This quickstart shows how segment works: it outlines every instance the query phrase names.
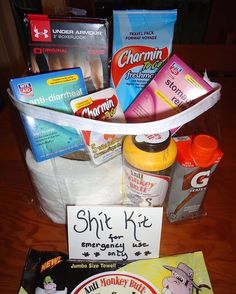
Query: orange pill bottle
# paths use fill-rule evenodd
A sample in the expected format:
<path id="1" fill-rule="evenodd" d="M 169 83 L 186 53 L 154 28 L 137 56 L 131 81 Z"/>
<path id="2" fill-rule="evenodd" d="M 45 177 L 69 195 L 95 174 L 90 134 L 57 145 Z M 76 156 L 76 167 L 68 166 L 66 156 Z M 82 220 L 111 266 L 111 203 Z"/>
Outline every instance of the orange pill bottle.
<path id="1" fill-rule="evenodd" d="M 126 136 L 123 145 L 123 173 L 124 195 L 124 204 L 128 205 L 143 206 L 162 206 L 169 186 L 170 180 L 171 168 L 175 160 L 177 152 L 176 142 L 172 138 L 169 131 L 160 134 L 146 135 Z"/>

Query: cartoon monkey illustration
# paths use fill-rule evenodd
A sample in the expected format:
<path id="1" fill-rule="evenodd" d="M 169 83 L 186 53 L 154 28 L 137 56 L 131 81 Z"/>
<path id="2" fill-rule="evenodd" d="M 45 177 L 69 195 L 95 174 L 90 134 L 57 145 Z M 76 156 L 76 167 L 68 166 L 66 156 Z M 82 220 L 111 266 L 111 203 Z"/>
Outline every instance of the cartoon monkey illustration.
<path id="1" fill-rule="evenodd" d="M 171 276 L 167 277 L 162 281 L 163 287 L 162 294 L 193 294 L 193 290 L 195 289 L 197 294 L 201 291 L 201 288 L 206 287 L 204 288 L 211 289 L 208 285 L 203 284 L 199 285 L 195 284 L 193 280 L 193 275 L 194 273 L 192 268 L 191 268 L 187 265 L 183 263 L 179 263 L 177 267 L 177 268 L 170 266 L 164 265 L 164 268 L 170 271 L 171 271 Z"/>

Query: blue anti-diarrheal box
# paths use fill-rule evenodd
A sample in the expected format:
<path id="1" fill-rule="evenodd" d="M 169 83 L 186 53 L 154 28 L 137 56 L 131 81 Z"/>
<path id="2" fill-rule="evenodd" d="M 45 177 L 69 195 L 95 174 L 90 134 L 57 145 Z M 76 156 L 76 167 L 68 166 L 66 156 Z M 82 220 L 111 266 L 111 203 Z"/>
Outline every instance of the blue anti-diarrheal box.
<path id="1" fill-rule="evenodd" d="M 14 96 L 19 100 L 23 102 L 55 110 L 66 113 L 72 113 L 70 102 L 73 99 L 87 94 L 87 91 L 80 67 L 74 69 L 64 70 L 42 74 L 13 79 L 10 82 L 10 86 Z M 75 129 L 58 125 L 45 121 L 30 117 L 22 113 L 21 116 L 31 147 L 33 153 L 35 157 L 36 161 L 41 161 L 55 157 L 64 155 L 78 150 L 84 147 L 83 141 L 81 136 Z"/>

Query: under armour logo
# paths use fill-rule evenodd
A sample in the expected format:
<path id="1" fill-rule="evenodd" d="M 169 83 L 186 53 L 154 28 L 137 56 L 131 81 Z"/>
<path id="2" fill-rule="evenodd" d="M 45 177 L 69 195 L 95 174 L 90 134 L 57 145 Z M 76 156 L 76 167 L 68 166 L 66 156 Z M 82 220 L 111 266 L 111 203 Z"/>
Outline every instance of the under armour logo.
<path id="1" fill-rule="evenodd" d="M 48 19 L 42 20 L 37 18 L 35 19 L 30 20 L 30 25 L 31 37 L 33 42 L 43 42 L 47 43 L 52 42 L 52 38 L 50 22 Z"/>
<path id="2" fill-rule="evenodd" d="M 39 36 L 44 36 L 45 40 L 46 39 L 49 37 L 48 32 L 47 28 L 46 30 L 45 28 L 44 30 L 40 32 L 35 26 L 34 28 L 34 36 L 37 38 L 41 37 Z"/>

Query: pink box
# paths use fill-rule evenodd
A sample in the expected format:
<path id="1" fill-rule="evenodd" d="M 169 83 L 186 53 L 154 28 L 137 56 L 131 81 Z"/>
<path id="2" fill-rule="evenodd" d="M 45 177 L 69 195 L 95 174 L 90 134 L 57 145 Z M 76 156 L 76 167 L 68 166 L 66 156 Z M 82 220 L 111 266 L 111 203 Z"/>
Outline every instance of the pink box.
<path id="1" fill-rule="evenodd" d="M 171 116 L 188 108 L 205 96 L 202 96 L 213 90 L 213 88 L 179 58 L 174 54 L 169 60 L 155 76 L 148 85 L 127 109 L 125 115 L 127 122 L 143 122 L 159 120 Z"/>

